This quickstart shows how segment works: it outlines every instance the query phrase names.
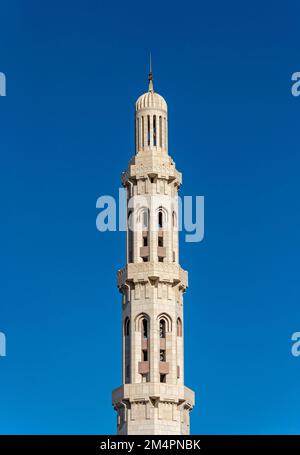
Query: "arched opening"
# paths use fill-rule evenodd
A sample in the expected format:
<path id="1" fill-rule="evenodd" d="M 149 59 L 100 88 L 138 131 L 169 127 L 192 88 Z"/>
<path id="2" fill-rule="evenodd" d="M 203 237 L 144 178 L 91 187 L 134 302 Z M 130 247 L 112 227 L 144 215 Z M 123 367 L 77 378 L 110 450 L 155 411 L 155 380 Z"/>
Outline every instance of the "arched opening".
<path id="1" fill-rule="evenodd" d="M 159 145 L 162 149 L 162 118 L 163 117 L 159 116 Z"/>
<path id="2" fill-rule="evenodd" d="M 182 322 L 180 318 L 177 318 L 177 336 L 180 337 L 182 336 Z"/>
<path id="3" fill-rule="evenodd" d="M 173 227 L 175 228 L 177 225 L 177 220 L 176 213 L 174 210 L 172 214 Z"/>
<path id="4" fill-rule="evenodd" d="M 149 210 L 145 208 L 145 209 L 142 210 L 141 218 L 142 224 L 143 229 L 148 229 L 149 223 Z"/>
<path id="5" fill-rule="evenodd" d="M 160 206 L 157 210 L 156 215 L 157 213 L 157 224 L 159 229 L 166 228 L 167 226 L 168 217 L 168 213 L 166 209 L 164 207 Z"/>
<path id="6" fill-rule="evenodd" d="M 124 326 L 124 330 L 125 336 L 129 336 L 130 334 L 130 321 L 128 317 L 125 319 Z"/>
<path id="7" fill-rule="evenodd" d="M 128 213 L 127 228 L 128 226 L 128 262 L 131 263 L 133 262 L 133 224 L 132 226 L 133 221 L 132 210 L 129 210 Z"/>
<path id="8" fill-rule="evenodd" d="M 162 210 L 160 209 L 157 216 L 158 227 L 161 228 L 165 227 L 164 226 L 164 215 Z"/>
<path id="9" fill-rule="evenodd" d="M 148 114 L 147 119 L 147 143 L 149 147 L 150 145 L 150 117 Z"/>
<path id="10" fill-rule="evenodd" d="M 161 313 L 157 318 L 159 324 L 159 328 L 161 328 L 162 327 L 165 333 L 173 331 L 172 330 L 172 320 L 170 316 L 166 313 Z"/>
<path id="11" fill-rule="evenodd" d="M 157 134 L 156 119 L 156 115 L 154 115 L 153 118 L 153 145 L 156 146 L 157 144 Z"/>
<path id="12" fill-rule="evenodd" d="M 147 339 L 148 337 L 148 322 L 146 318 L 143 318 L 142 323 L 142 335 L 144 339 Z"/>
<path id="13" fill-rule="evenodd" d="M 165 338 L 166 336 L 166 323 L 165 319 L 160 319 L 159 324 L 159 330 L 160 338 Z"/>
<path id="14" fill-rule="evenodd" d="M 139 125 L 140 121 L 138 117 L 136 120 L 136 148 L 138 152 L 140 148 L 140 129 Z"/>
<path id="15" fill-rule="evenodd" d="M 170 352 L 172 352 L 172 346 L 168 346 L 167 331 L 170 336 L 172 329 L 172 321 L 169 315 L 165 313 L 158 316 L 159 330 L 160 343 L 159 360 L 159 364 L 160 382 L 167 382 L 167 378 L 169 371 L 169 363 L 171 359 L 168 358 Z M 169 342 L 171 341 L 169 338 Z"/>
<path id="16" fill-rule="evenodd" d="M 124 321 L 124 346 L 125 366 L 125 383 L 129 383 L 130 381 L 130 353 L 131 349 L 130 344 L 130 320 L 127 316 Z"/>
<path id="17" fill-rule="evenodd" d="M 163 214 L 160 210 L 158 213 L 158 227 L 161 228 L 163 227 Z"/>
<path id="18" fill-rule="evenodd" d="M 141 382 L 149 382 L 150 376 L 150 357 L 149 346 L 150 328 L 149 330 L 150 324 L 150 320 L 148 314 L 142 313 L 136 317 L 135 322 L 135 330 L 140 332 L 141 340 L 141 348 L 140 355 L 137 360 L 138 364 L 138 372 L 141 376 L 140 375 Z"/>

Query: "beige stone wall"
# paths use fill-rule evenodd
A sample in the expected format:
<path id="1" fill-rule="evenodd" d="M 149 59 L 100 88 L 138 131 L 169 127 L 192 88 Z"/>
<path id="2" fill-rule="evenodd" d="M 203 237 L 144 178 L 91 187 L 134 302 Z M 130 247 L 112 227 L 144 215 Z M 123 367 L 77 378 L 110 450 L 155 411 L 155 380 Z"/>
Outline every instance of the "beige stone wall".
<path id="1" fill-rule="evenodd" d="M 167 384 L 161 384 L 145 383 L 143 384 L 131 384 L 115 390 L 113 394 L 113 402 L 118 414 L 117 422 L 118 434 L 172 434 L 177 435 L 190 433 L 189 413 L 194 401 L 194 393 L 189 389 L 185 387 L 168 386 Z"/>

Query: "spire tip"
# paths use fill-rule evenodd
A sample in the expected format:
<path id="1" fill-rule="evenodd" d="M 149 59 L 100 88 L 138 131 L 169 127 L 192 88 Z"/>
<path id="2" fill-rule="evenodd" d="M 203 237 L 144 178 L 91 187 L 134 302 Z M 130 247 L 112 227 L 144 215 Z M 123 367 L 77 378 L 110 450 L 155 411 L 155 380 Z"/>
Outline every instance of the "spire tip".
<path id="1" fill-rule="evenodd" d="M 150 53 L 150 58 L 149 73 L 148 77 L 149 85 L 148 91 L 151 92 L 155 91 L 154 90 L 153 87 L 153 83 L 152 66 L 152 62 L 151 51 Z"/>

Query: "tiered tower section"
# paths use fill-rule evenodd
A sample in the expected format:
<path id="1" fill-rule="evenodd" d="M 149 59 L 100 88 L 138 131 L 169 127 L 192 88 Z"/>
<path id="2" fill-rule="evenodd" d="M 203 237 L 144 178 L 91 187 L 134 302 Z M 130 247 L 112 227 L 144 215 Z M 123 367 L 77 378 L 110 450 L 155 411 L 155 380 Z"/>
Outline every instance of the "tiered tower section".
<path id="1" fill-rule="evenodd" d="M 181 182 L 181 174 L 176 170 L 174 161 L 168 154 L 168 117 L 166 100 L 153 90 L 152 73 L 150 69 L 149 80 L 149 91 L 138 98 L 136 103 L 135 120 L 136 153 L 129 163 L 129 168 L 122 176 L 122 182 L 127 191 L 127 248 L 126 267 L 118 272 L 118 287 L 122 295 L 122 337 L 123 341 L 122 370 L 122 381 L 123 385 L 113 391 L 113 405 L 117 413 L 117 431 L 119 435 L 142 434 L 160 434 L 185 435 L 190 433 L 190 411 L 194 404 L 194 392 L 184 386 L 183 308 L 183 296 L 188 284 L 188 274 L 179 266 L 178 223 L 178 192 Z"/>

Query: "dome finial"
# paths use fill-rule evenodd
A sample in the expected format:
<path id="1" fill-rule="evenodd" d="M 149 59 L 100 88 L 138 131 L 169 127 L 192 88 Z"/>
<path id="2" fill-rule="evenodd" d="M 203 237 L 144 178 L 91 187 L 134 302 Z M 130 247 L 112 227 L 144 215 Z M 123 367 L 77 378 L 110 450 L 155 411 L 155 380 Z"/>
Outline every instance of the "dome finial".
<path id="1" fill-rule="evenodd" d="M 152 67 L 152 63 L 151 52 L 150 53 L 150 64 L 149 73 L 148 77 L 149 85 L 148 91 L 150 92 L 154 92 L 153 83 Z"/>

